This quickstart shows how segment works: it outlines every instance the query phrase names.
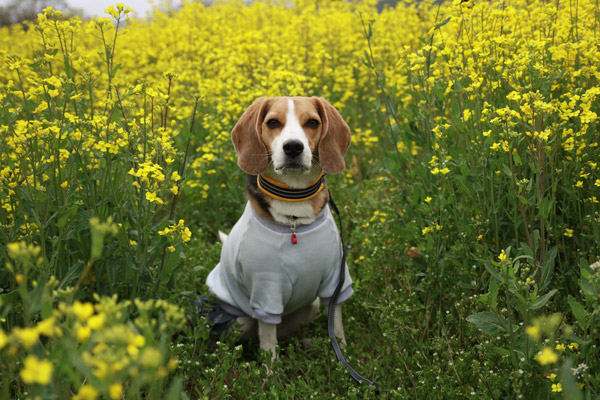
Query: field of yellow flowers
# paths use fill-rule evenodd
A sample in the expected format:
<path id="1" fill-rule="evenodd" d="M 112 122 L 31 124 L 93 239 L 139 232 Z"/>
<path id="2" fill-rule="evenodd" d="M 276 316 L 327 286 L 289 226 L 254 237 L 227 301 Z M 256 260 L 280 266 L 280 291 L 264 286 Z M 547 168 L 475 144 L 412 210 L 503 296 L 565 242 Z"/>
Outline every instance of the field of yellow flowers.
<path id="1" fill-rule="evenodd" d="M 254 345 L 236 346 L 234 336 L 210 342 L 206 322 L 197 317 L 192 301 L 207 293 L 204 280 L 220 256 L 216 232 L 232 226 L 244 207 L 243 174 L 238 168 L 228 133 L 247 106 L 258 96 L 313 95 L 328 98 L 348 121 L 353 133 L 345 174 L 328 177 L 335 200 L 342 208 L 356 293 L 346 306 L 347 356 L 358 371 L 383 385 L 382 398 L 592 399 L 600 396 L 600 167 L 600 7 L 597 0 L 407 1 L 380 9 L 375 1 L 298 0 L 265 2 L 222 1 L 212 6 L 186 1 L 181 9 L 156 13 L 148 20 L 133 20 L 128 5 L 116 4 L 95 20 L 68 19 L 49 6 L 33 22 L 0 29 L 0 399 L 124 399 L 371 397 L 373 390 L 354 384 L 329 349 L 324 314 L 298 336 L 282 341 L 273 375 L 263 366 L 266 358 Z M 301 337 L 312 337 L 311 346 L 304 346 Z"/>

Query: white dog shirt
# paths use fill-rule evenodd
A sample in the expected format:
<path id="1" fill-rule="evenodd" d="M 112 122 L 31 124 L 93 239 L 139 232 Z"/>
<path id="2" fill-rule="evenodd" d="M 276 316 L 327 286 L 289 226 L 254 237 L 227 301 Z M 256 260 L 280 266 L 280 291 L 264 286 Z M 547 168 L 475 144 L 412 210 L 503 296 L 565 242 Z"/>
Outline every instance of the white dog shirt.
<path id="1" fill-rule="evenodd" d="M 244 213 L 235 225 L 223 246 L 219 264 L 212 270 L 207 278 L 206 283 L 228 313 L 239 316 L 246 315 L 270 324 L 280 324 L 282 316 L 288 315 L 311 303 L 319 296 L 327 306 L 339 281 L 342 252 L 338 229 L 327 205 L 312 223 L 307 225 L 298 225 L 296 229 L 297 244 L 292 244 L 290 226 L 272 221 L 256 214 L 248 202 Z M 345 301 L 353 294 L 351 278 L 346 264 L 345 277 L 338 303 Z"/>

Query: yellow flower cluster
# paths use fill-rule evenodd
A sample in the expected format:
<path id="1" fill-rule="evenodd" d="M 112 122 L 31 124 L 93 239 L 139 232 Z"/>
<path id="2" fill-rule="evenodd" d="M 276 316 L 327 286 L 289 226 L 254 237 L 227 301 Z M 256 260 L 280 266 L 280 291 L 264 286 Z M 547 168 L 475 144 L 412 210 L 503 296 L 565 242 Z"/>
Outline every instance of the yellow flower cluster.
<path id="1" fill-rule="evenodd" d="M 85 366 L 95 377 L 74 390 L 79 394 L 74 398 L 95 398 L 103 395 L 113 399 L 121 398 L 127 388 L 164 379 L 177 365 L 176 360 L 169 358 L 156 340 L 162 333 L 180 329 L 185 321 L 183 309 L 161 300 L 135 303 L 138 317 L 130 321 L 130 317 L 133 312 L 130 301 L 118 302 L 116 296 L 110 297 L 96 297 L 97 303 L 75 301 L 72 305 L 61 301 L 50 317 L 31 327 L 15 327 L 9 335 L 0 329 L 0 352 L 7 351 L 6 357 L 14 357 L 22 351 L 26 354 L 23 365 L 18 372 L 24 384 L 48 385 L 55 379 L 62 379 L 55 374 L 65 372 L 51 360 L 42 357 L 58 356 L 61 349 L 69 349 L 68 357 L 80 366 Z M 76 384 L 76 372 L 70 371 L 70 381 Z M 46 338 L 41 342 L 41 335 Z"/>
<path id="2" fill-rule="evenodd" d="M 180 219 L 178 223 L 166 227 L 158 232 L 159 235 L 168 237 L 169 239 L 173 239 L 176 237 L 180 237 L 183 242 L 188 242 L 191 238 L 191 232 L 188 227 L 184 226 L 184 220 Z"/>

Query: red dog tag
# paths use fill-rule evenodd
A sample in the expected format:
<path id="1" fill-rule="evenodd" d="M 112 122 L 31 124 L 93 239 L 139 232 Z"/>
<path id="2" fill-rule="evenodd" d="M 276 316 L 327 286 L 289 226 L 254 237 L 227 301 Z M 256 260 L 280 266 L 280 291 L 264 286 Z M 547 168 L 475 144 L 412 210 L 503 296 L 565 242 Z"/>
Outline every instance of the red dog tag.
<path id="1" fill-rule="evenodd" d="M 295 233 L 292 233 L 291 239 L 291 243 L 294 245 L 297 244 L 297 237 Z"/>

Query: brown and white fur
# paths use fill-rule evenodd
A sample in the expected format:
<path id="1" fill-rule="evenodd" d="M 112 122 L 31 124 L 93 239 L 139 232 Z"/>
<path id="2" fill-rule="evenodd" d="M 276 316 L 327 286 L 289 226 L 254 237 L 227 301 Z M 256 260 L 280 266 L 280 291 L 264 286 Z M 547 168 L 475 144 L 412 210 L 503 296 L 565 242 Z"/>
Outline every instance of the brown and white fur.
<path id="1" fill-rule="evenodd" d="M 259 98 L 246 110 L 232 130 L 232 139 L 238 158 L 238 166 L 248 174 L 246 193 L 252 207 L 257 214 L 287 225 L 293 216 L 299 224 L 308 224 L 314 221 L 329 200 L 328 190 L 323 189 L 313 199 L 297 202 L 289 202 L 275 199 L 263 193 L 257 186 L 256 175 L 262 174 L 296 189 L 306 188 L 319 177 L 322 171 L 328 174 L 340 173 L 345 167 L 344 156 L 350 144 L 350 129 L 337 110 L 325 99 L 314 97 L 278 97 L 274 98 Z M 285 317 L 279 326 L 258 321 L 258 335 L 261 349 L 270 351 L 274 358 L 278 335 L 282 337 L 294 332 L 301 324 L 311 322 L 319 310 L 320 302 L 318 297 L 313 303 Z M 336 336 L 346 343 L 343 329 L 341 303 L 336 308 L 334 325 Z M 255 330 L 256 321 L 249 317 L 239 317 L 237 321 L 246 335 Z M 220 235 L 222 240 L 226 240 L 226 235 Z"/>

